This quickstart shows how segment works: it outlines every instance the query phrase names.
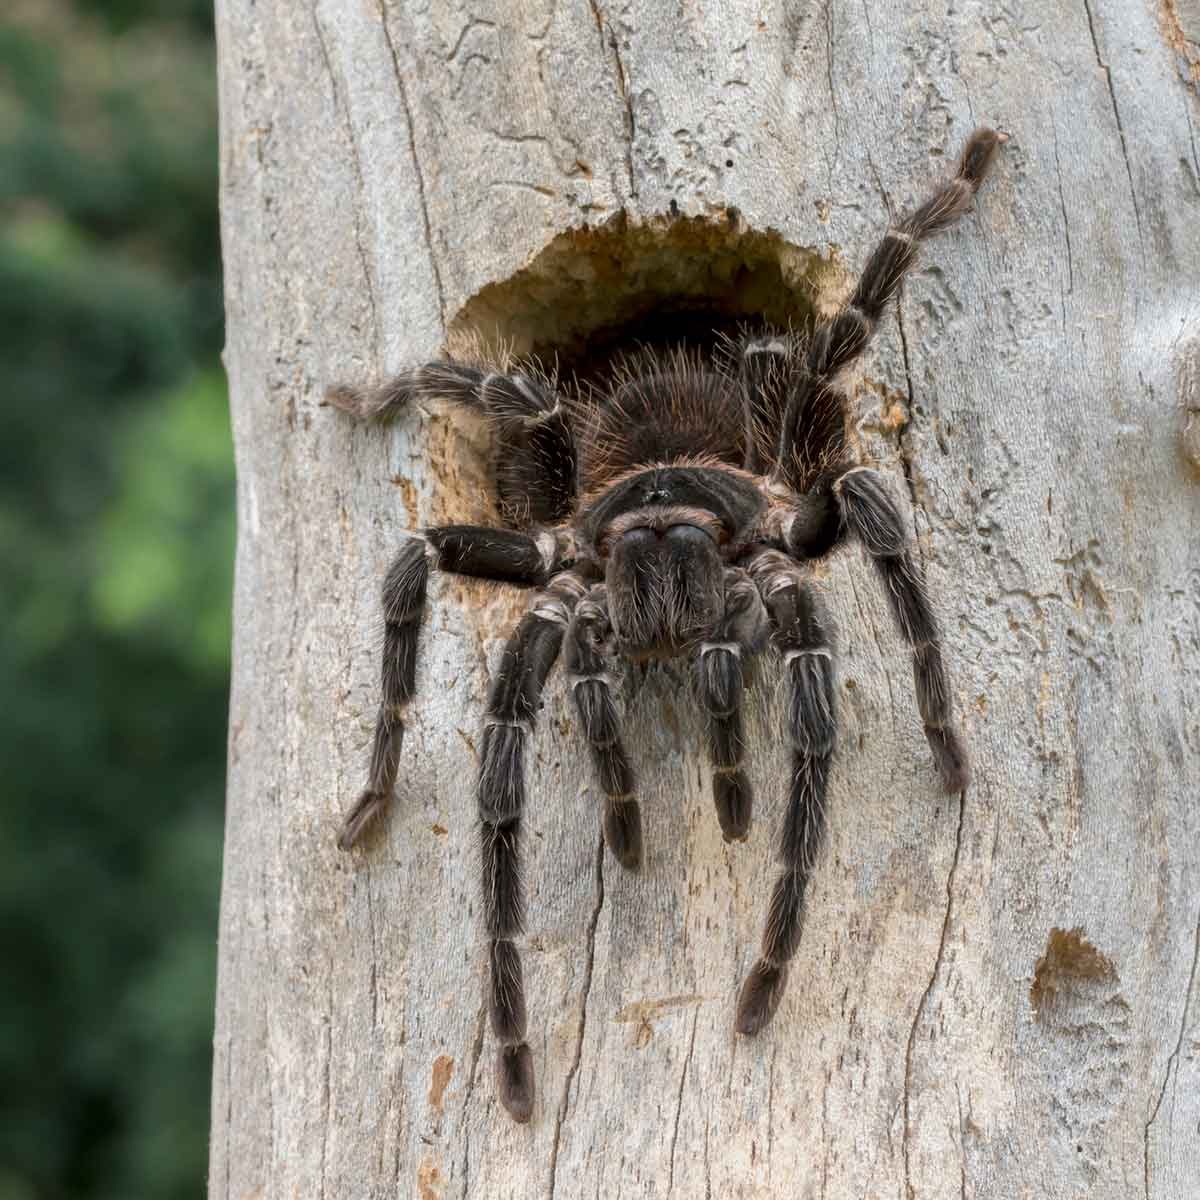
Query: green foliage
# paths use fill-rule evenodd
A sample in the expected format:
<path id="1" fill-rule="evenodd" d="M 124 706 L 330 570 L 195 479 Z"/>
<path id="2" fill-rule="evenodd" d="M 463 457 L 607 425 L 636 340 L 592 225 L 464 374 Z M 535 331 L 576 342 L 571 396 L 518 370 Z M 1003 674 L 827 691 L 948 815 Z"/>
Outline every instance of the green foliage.
<path id="1" fill-rule="evenodd" d="M 0 353 L 7 396 L 0 412 L 0 690 L 6 699 L 0 753 L 7 802 L 0 806 L 0 948 L 6 967 L 0 1001 L 0 1200 L 200 1197 L 204 1193 L 227 693 L 233 514 L 233 473 L 227 408 L 217 355 L 221 322 L 216 206 L 215 80 L 208 4 L 193 0 L 9 0 L 0 16 Z"/>

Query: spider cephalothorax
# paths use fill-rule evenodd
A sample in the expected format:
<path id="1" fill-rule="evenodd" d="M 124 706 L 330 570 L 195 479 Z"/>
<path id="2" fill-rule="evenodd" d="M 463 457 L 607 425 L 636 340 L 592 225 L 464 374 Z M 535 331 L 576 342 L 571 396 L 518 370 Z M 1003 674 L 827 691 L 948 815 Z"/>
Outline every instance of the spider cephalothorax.
<path id="1" fill-rule="evenodd" d="M 639 470 L 611 486 L 580 514 L 586 553 L 604 574 L 616 650 L 629 657 L 674 657 L 697 646 L 711 632 L 723 611 L 724 569 L 754 526 L 766 502 L 754 482 L 720 466 L 663 465 Z"/>
<path id="2" fill-rule="evenodd" d="M 641 859 L 641 826 L 633 772 L 622 743 L 613 660 L 688 657 L 706 720 L 716 812 L 727 841 L 746 838 L 753 801 L 743 770 L 742 667 L 770 642 L 778 652 L 790 692 L 786 728 L 791 757 L 788 804 L 778 847 L 782 869 L 770 898 L 760 957 L 742 987 L 736 1018 L 739 1033 L 757 1034 L 777 1008 L 802 928 L 806 887 L 824 838 L 826 792 L 837 732 L 832 635 L 811 564 L 850 537 L 858 540 L 877 568 L 899 628 L 912 648 L 917 705 L 944 788 L 960 792 L 969 778 L 966 756 L 954 727 L 938 628 L 901 516 L 880 474 L 857 463 L 847 432 L 846 401 L 837 376 L 862 353 L 923 240 L 965 214 L 1004 136 L 983 128 L 970 137 L 953 178 L 883 236 L 844 308 L 803 337 L 764 331 L 742 339 L 729 354 L 637 354 L 619 365 L 604 385 L 561 386 L 532 363 L 497 371 L 451 359 L 418 367 L 374 391 L 334 388 L 331 402 L 363 418 L 387 418 L 415 398 L 449 398 L 483 411 L 495 431 L 497 497 L 511 529 L 443 525 L 405 541 L 385 577 L 382 693 L 367 786 L 346 818 L 338 843 L 348 849 L 382 813 L 396 785 L 406 706 L 415 693 L 417 639 L 430 567 L 533 587 L 529 607 L 507 644 L 486 705 L 478 792 L 491 1025 L 499 1044 L 498 1095 L 514 1118 L 530 1119 L 534 1090 L 521 963 L 515 942 L 523 923 L 518 843 L 525 800 L 524 754 L 547 675 L 563 650 L 574 702 L 604 796 L 602 822 L 607 847 L 624 867 L 637 868 Z"/>

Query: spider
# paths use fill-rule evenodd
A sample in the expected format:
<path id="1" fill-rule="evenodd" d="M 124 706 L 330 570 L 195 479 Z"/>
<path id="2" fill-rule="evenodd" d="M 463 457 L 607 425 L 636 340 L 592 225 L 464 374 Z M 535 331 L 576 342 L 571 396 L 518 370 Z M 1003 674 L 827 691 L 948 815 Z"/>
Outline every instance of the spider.
<path id="1" fill-rule="evenodd" d="M 716 814 L 727 842 L 747 837 L 753 800 L 744 770 L 743 667 L 770 642 L 780 654 L 789 690 L 786 733 L 791 750 L 789 794 L 777 852 L 782 867 L 769 899 L 760 955 L 740 989 L 734 1026 L 741 1035 L 756 1035 L 775 1015 L 802 932 L 806 889 L 825 836 L 827 788 L 837 732 L 833 636 L 812 567 L 847 539 L 857 538 L 882 579 L 893 615 L 912 652 L 917 707 L 942 784 L 952 794 L 965 789 L 968 757 L 954 725 L 938 625 L 900 513 L 881 474 L 858 463 L 848 432 L 848 404 L 838 376 L 862 354 L 923 241 L 966 214 L 1006 134 L 980 128 L 970 136 L 953 177 L 883 235 L 845 306 L 804 339 L 791 332 L 746 333 L 723 355 L 686 351 L 629 356 L 601 388 L 561 387 L 533 362 L 493 371 L 449 358 L 409 370 L 377 389 L 332 388 L 329 402 L 363 419 L 388 418 L 415 400 L 448 398 L 485 414 L 496 442 L 495 487 L 508 528 L 443 525 L 405 541 L 384 578 L 382 691 L 366 787 L 344 820 L 338 846 L 347 850 L 379 819 L 394 792 L 405 729 L 404 713 L 415 692 L 418 637 L 430 567 L 534 588 L 527 610 L 508 640 L 487 701 L 477 792 L 491 1025 L 497 1043 L 497 1092 L 508 1113 L 520 1123 L 531 1119 L 534 1077 L 518 938 L 524 924 L 519 841 L 526 799 L 525 755 L 547 677 L 562 649 L 578 720 L 603 795 L 601 823 L 607 848 L 622 867 L 636 871 L 643 855 L 639 806 L 616 703 L 614 660 L 688 658 L 705 720 Z"/>

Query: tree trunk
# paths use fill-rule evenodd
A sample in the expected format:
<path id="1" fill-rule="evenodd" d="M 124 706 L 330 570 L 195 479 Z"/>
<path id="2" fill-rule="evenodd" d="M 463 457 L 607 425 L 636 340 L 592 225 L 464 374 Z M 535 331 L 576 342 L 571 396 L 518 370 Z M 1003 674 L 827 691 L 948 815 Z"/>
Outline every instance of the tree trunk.
<path id="1" fill-rule="evenodd" d="M 474 7 L 367 0 L 219 0 L 223 229 L 240 519 L 210 1196 L 467 1196 L 1192 1197 L 1200 1193 L 1200 708 L 1200 305 L 1200 178 L 1196 0 L 992 4 L 490 0 Z M 435 355 L 458 328 L 551 345 L 634 309 L 641 263 L 651 289 L 706 287 L 707 254 L 779 264 L 802 313 L 837 301 L 894 210 L 919 200 L 977 122 L 1012 134 L 974 214 L 930 246 L 881 331 L 856 394 L 863 446 L 907 499 L 946 633 L 957 707 L 974 755 L 974 781 L 962 798 L 939 795 L 912 696 L 909 662 L 874 575 L 856 549 L 836 556 L 825 583 L 840 632 L 843 733 L 831 792 L 830 831 L 785 1002 L 757 1040 L 732 1034 L 735 988 L 757 955 L 787 770 L 773 666 L 762 659 L 748 714 L 758 819 L 748 843 L 725 846 L 712 808 L 701 725 L 677 667 L 631 681 L 626 702 L 646 826 L 644 870 L 628 875 L 600 852 L 596 792 L 560 674 L 553 676 L 531 757 L 526 972 L 538 1096 L 532 1124 L 515 1126 L 496 1102 L 484 1009 L 473 778 L 488 671 L 526 596 L 454 576 L 434 577 L 400 791 L 379 836 L 348 856 L 334 848 L 338 822 L 363 781 L 377 698 L 380 579 L 405 530 L 443 519 L 487 519 L 485 446 L 460 414 L 412 410 L 390 429 L 357 426 L 321 402 L 329 382 L 368 382 Z M 677 245 L 663 215 L 675 206 L 696 238 Z"/>

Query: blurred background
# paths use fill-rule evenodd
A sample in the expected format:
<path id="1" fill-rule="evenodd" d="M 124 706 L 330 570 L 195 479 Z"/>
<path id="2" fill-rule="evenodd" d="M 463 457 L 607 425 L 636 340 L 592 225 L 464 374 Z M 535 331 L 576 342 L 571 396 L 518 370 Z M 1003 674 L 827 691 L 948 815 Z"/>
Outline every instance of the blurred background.
<path id="1" fill-rule="evenodd" d="M 233 467 L 223 374 L 218 224 L 215 80 L 211 0 L 5 0 L 0 7 L 0 520 L 0 770 L 5 794 L 0 825 L 0 1199 L 202 1197 L 205 1187 L 216 925 L 224 780 L 233 543 Z"/>

